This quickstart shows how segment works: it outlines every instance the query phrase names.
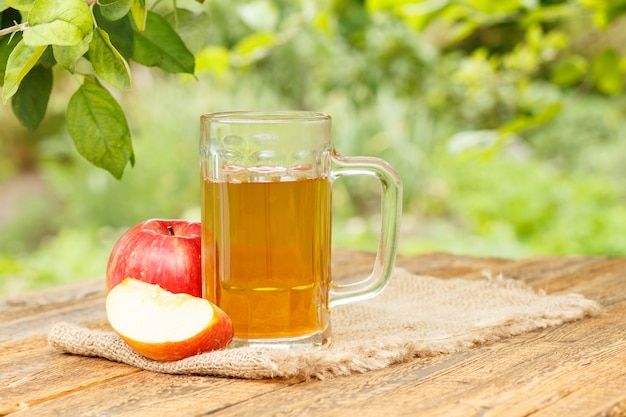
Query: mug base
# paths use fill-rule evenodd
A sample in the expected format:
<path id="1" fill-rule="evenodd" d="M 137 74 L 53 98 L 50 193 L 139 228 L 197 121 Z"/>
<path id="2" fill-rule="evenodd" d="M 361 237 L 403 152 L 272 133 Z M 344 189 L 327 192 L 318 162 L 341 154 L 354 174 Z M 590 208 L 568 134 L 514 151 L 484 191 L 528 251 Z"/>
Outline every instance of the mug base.
<path id="1" fill-rule="evenodd" d="M 229 348 L 252 347 L 258 347 L 278 349 L 318 348 L 321 348 L 330 344 L 330 325 L 325 330 L 305 335 L 295 337 L 275 338 L 246 338 L 234 337 L 229 345 Z"/>

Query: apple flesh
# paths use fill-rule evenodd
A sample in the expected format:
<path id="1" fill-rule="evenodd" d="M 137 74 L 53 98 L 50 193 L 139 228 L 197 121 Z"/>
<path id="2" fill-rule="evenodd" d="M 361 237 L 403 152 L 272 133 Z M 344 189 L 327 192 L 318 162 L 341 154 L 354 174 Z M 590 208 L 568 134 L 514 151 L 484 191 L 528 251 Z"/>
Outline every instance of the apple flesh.
<path id="1" fill-rule="evenodd" d="M 185 293 L 202 298 L 201 246 L 201 222 L 178 220 L 150 219 L 136 225 L 123 234 L 114 246 L 109 259 L 106 272 L 106 287 L 108 292 L 125 279 L 130 277 L 153 284 L 157 284 L 168 291 L 175 293 Z"/>
<path id="2" fill-rule="evenodd" d="M 106 296 L 106 310 L 108 321 L 117 334 L 134 350 L 147 358 L 159 361 L 173 361 L 205 352 L 222 349 L 228 346 L 234 335 L 232 322 L 225 312 L 208 300 L 183 293 L 175 294 L 165 290 L 155 284 L 151 284 L 132 278 L 127 278 L 111 290 Z"/>

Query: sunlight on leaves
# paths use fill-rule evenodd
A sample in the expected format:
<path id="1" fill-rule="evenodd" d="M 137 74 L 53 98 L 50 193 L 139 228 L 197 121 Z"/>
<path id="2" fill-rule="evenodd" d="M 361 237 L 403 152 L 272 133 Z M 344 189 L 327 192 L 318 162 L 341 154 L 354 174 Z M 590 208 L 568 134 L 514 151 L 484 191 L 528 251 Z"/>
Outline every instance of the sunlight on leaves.
<path id="1" fill-rule="evenodd" d="M 269 51 L 277 43 L 277 36 L 273 33 L 268 33 L 264 32 L 262 33 L 254 33 L 244 38 L 236 44 L 233 49 L 235 62 L 239 65 L 246 65 L 263 58 L 267 55 Z"/>
<path id="2" fill-rule="evenodd" d="M 131 12 L 133 20 L 139 32 L 144 32 L 147 23 L 147 19 L 148 9 L 147 11 L 145 0 L 132 0 L 131 8 Z"/>
<path id="3" fill-rule="evenodd" d="M 36 0 L 4 0 L 4 2 L 7 6 L 17 10 L 23 11 L 27 12 L 30 11 L 33 6 L 34 1 Z M 2 3 L 2 1 L 0 1 L 0 6 Z"/>
<path id="4" fill-rule="evenodd" d="M 230 67 L 229 50 L 221 46 L 209 46 L 201 50 L 196 56 L 196 74 L 207 72 L 218 78 L 223 78 L 229 73 Z"/>
<path id="5" fill-rule="evenodd" d="M 24 40 L 29 46 L 50 45 L 61 45 L 70 46 L 79 44 L 93 29 L 93 24 L 90 10 L 86 3 L 82 0 L 65 0 L 62 2 L 51 0 L 38 0 L 34 4 L 29 14 L 28 20 L 30 25 L 28 29 L 24 31 Z"/>
<path id="6" fill-rule="evenodd" d="M 7 63 L 2 94 L 3 102 L 6 103 L 10 97 L 14 95 L 18 89 L 21 82 L 28 73 L 34 66 L 45 51 L 46 46 L 28 46 L 22 39 L 15 47 L 8 58 Z"/>
<path id="7" fill-rule="evenodd" d="M 82 34 L 77 27 L 69 23 L 61 21 L 57 21 L 50 23 L 37 25 L 30 28 L 23 35 L 24 40 L 29 46 L 52 45 L 72 46 L 79 44 L 82 39 Z"/>

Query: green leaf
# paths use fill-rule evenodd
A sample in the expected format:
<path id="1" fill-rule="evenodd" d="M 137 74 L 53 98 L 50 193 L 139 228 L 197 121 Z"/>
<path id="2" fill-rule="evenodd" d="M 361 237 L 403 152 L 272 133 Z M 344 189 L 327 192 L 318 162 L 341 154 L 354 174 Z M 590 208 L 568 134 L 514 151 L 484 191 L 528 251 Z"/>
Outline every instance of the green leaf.
<path id="1" fill-rule="evenodd" d="M 93 9 L 93 10 L 97 25 L 97 26 L 106 31 L 109 36 L 111 42 L 114 46 L 126 60 L 130 59 L 132 57 L 133 47 L 133 29 L 129 18 L 112 21 L 104 18 L 101 14 L 98 7 Z"/>
<path id="2" fill-rule="evenodd" d="M 132 0 L 131 8 L 131 12 L 133 20 L 139 32 L 143 33 L 146 27 L 147 23 L 147 19 L 148 11 L 146 7 L 146 3 L 145 0 Z"/>
<path id="3" fill-rule="evenodd" d="M 210 24 L 210 19 L 208 14 L 204 13 L 194 13 L 185 9 L 177 9 L 164 16 L 167 21 L 179 35 L 189 50 L 194 53 L 198 52 L 206 44 L 207 30 Z"/>
<path id="4" fill-rule="evenodd" d="M 21 39 L 21 33 L 17 33 L 13 39 L 9 36 L 0 37 L 0 74 L 3 74 L 6 70 L 8 58 L 15 47 Z M 2 81 L 0 79 L 0 84 Z"/>
<path id="5" fill-rule="evenodd" d="M 67 22 L 60 21 L 56 21 L 51 23 L 37 25 L 30 28 L 24 32 L 23 37 L 24 41 L 30 46 L 51 45 L 62 45 L 71 46 L 79 44 L 83 39 L 82 34 L 75 26 Z"/>
<path id="6" fill-rule="evenodd" d="M 621 70 L 620 58 L 617 52 L 613 49 L 606 49 L 595 57 L 591 64 L 590 73 L 590 77 L 599 91 L 605 94 L 612 95 L 618 94 L 622 91 L 624 82 L 624 75 Z"/>
<path id="7" fill-rule="evenodd" d="M 102 16 L 111 21 L 119 20 L 125 16 L 131 10 L 132 0 L 99 0 L 98 3 Z"/>
<path id="8" fill-rule="evenodd" d="M 50 45 L 61 45 L 70 46 L 79 44 L 86 37 L 90 34 L 93 29 L 93 25 L 91 11 L 84 0 L 65 0 L 61 2 L 54 0 L 37 0 L 30 11 L 28 20 L 30 26 L 23 34 L 24 40 L 29 46 Z"/>
<path id="9" fill-rule="evenodd" d="M 56 64 L 57 64 L 52 48 L 46 48 L 41 56 L 37 62 L 38 65 L 42 65 L 45 67 L 52 67 Z"/>
<path id="10" fill-rule="evenodd" d="M 52 87 L 53 81 L 52 70 L 41 65 L 36 65 L 24 78 L 19 88 L 16 93 L 12 98 L 12 108 L 15 115 L 21 123 L 31 131 L 35 130 L 44 118 Z"/>
<path id="11" fill-rule="evenodd" d="M 36 25 L 50 23 L 56 21 L 63 21 L 75 25 L 85 36 L 93 29 L 93 24 L 89 7 L 84 0 L 64 0 L 61 2 L 57 0 L 37 0 L 29 14 L 28 20 L 31 27 Z"/>
<path id="12" fill-rule="evenodd" d="M 133 59 L 139 63 L 148 66 L 157 66 L 169 73 L 186 73 L 193 74 L 195 66 L 195 59 L 192 53 L 188 49 L 180 37 L 173 29 L 164 18 L 154 12 L 149 12 L 145 31 L 143 33 L 135 32 L 134 37 L 134 48 Z"/>
<path id="13" fill-rule="evenodd" d="M 134 163 L 134 155 L 130 133 L 123 110 L 110 93 L 93 79 L 87 78 L 83 84 L 70 99 L 66 113 L 66 117 L 68 130 L 73 139 L 78 152 L 91 163 L 110 172 L 115 178 L 120 179 L 128 162 Z"/>
<path id="14" fill-rule="evenodd" d="M 4 3 L 9 7 L 18 10 L 27 12 L 31 10 L 35 1 L 36 0 L 4 0 Z"/>
<path id="15" fill-rule="evenodd" d="M 97 27 L 92 41 L 89 47 L 89 58 L 97 75 L 112 86 L 123 91 L 130 89 L 131 83 L 131 76 L 130 69 L 127 62 L 111 43 L 108 34 L 103 30 Z"/>
<path id="16" fill-rule="evenodd" d="M 6 69 L 2 94 L 3 102 L 6 103 L 8 99 L 16 93 L 22 80 L 34 66 L 47 48 L 46 46 L 39 46 L 35 47 L 26 45 L 22 39 L 15 47 L 10 54 L 7 61 Z"/>
<path id="17" fill-rule="evenodd" d="M 5 3 L 5 1 L 4 0 L 0 0 L 0 12 L 5 10 L 10 7 Z"/>
<path id="18" fill-rule="evenodd" d="M 70 46 L 53 45 L 52 47 L 55 60 L 64 68 L 70 72 L 73 73 L 77 61 L 89 50 L 89 46 L 93 36 L 93 32 L 83 39 L 83 41 L 76 45 Z"/>
<path id="19" fill-rule="evenodd" d="M 22 31 L 12 33 L 10 36 L 0 36 L 0 86 L 3 85 L 4 75 L 6 68 L 8 58 L 14 48 L 22 38 Z M 0 12 L 0 28 L 6 28 L 21 23 L 21 13 L 14 9 L 7 9 Z"/>

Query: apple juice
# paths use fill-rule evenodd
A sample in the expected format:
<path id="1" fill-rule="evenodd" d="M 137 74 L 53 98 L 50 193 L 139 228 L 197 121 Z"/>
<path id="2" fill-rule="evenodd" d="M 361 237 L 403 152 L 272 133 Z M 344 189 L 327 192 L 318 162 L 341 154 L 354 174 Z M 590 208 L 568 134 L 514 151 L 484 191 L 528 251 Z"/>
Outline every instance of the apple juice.
<path id="1" fill-rule="evenodd" d="M 327 331 L 329 319 L 327 296 L 330 278 L 331 212 L 330 182 L 325 178 L 295 179 L 272 182 L 227 182 L 204 179 L 203 188 L 203 252 L 205 297 L 216 304 L 228 314 L 233 322 L 236 339 L 295 339 L 317 333 L 321 334 Z"/>

